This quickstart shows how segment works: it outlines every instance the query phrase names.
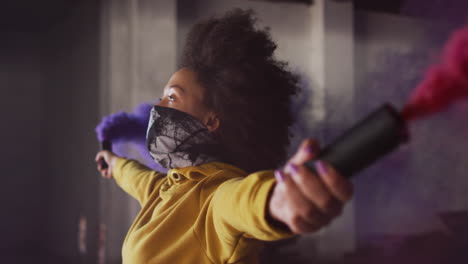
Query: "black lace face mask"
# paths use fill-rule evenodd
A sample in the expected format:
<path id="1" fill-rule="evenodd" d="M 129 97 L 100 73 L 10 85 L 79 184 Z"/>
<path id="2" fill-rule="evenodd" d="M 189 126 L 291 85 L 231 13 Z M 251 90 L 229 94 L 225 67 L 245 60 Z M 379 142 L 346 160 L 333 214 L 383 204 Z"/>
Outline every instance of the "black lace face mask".
<path id="1" fill-rule="evenodd" d="M 147 147 L 151 155 L 156 162 L 167 169 L 179 168 L 191 166 L 197 166 L 204 163 L 216 161 L 217 157 L 216 153 L 219 148 L 214 136 L 199 120 L 184 112 L 170 108 L 158 106 L 154 106 L 151 111 L 147 134 Z"/>

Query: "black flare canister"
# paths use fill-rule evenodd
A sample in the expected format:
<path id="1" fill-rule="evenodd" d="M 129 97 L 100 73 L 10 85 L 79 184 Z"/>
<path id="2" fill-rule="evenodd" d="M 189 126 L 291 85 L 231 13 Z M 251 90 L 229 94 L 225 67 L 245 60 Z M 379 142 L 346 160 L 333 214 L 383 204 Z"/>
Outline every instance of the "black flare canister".
<path id="1" fill-rule="evenodd" d="M 107 140 L 103 140 L 101 143 L 101 150 L 113 151 L 112 150 L 112 145 L 111 141 Z M 100 162 L 102 168 L 104 169 L 108 168 L 108 165 L 104 159 L 102 159 L 98 162 Z"/>
<path id="2" fill-rule="evenodd" d="M 406 124 L 397 110 L 389 104 L 386 104 L 381 107 L 367 116 L 366 118 L 350 129 L 320 152 L 317 159 L 325 161 L 334 167 L 343 176 L 349 178 L 370 165 L 395 149 L 401 144 L 408 140 L 408 134 Z M 314 165 L 314 161 L 310 161 L 305 164 L 312 170 L 315 170 Z"/>

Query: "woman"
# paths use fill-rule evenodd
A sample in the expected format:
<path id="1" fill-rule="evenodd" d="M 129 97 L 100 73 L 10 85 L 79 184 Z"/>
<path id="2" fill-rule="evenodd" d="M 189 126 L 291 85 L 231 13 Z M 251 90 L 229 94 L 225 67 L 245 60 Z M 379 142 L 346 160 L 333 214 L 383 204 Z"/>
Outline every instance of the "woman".
<path id="1" fill-rule="evenodd" d="M 123 263 L 256 263 L 258 249 L 262 242 L 282 239 L 298 234 L 317 231 L 339 215 L 344 205 L 351 197 L 351 184 L 325 163 L 316 160 L 316 175 L 303 165 L 315 157 L 318 147 L 314 140 L 305 140 L 294 156 L 283 167 L 290 135 L 288 128 L 292 123 L 291 96 L 298 92 L 298 78 L 287 70 L 286 63 L 275 60 L 273 53 L 276 47 L 267 30 L 257 30 L 251 11 L 234 10 L 219 18 L 213 18 L 196 24 L 189 34 L 179 70 L 170 78 L 159 103 L 152 109 L 147 136 L 148 150 L 157 163 L 169 169 L 167 175 L 153 171 L 135 161 L 125 159 L 107 151 L 97 153 L 96 160 L 103 159 L 110 165 L 108 169 L 97 166 L 103 177 L 115 179 L 118 185 L 140 202 L 142 209 L 129 230 L 122 249 Z"/>

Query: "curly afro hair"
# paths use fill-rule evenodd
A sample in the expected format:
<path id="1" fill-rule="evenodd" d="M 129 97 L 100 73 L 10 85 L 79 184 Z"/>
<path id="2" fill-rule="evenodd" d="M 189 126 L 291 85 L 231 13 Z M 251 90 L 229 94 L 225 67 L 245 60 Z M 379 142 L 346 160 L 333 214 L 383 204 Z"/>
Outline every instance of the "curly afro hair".
<path id="1" fill-rule="evenodd" d="M 188 68 L 196 73 L 198 81 L 204 88 L 204 98 L 206 106 L 218 114 L 220 121 L 220 125 L 216 134 L 222 146 L 223 157 L 225 161 L 241 168 L 248 172 L 277 168 L 285 162 L 291 135 L 289 129 L 293 122 L 293 115 L 291 109 L 292 96 L 298 93 L 298 76 L 289 71 L 286 62 L 276 60 L 273 55 L 277 46 L 272 40 L 268 28 L 260 30 L 255 28 L 256 19 L 252 10 L 235 9 L 226 13 L 223 17 L 210 19 L 197 23 L 189 32 L 179 67 Z"/>

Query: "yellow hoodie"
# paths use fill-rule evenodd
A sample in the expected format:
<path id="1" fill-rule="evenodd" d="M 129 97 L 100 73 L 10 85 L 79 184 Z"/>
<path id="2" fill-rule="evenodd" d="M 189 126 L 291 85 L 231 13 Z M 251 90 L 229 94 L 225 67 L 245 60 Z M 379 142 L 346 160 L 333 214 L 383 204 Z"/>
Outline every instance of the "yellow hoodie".
<path id="1" fill-rule="evenodd" d="M 268 196 L 275 183 L 272 171 L 262 171 L 248 175 L 240 169 L 224 163 L 212 162 L 198 166 L 170 170 L 167 174 L 162 174 L 150 169 L 136 161 L 118 158 L 113 169 L 113 175 L 118 185 L 125 191 L 139 201 L 142 208 L 129 230 L 124 242 L 122 250 L 123 263 L 131 264 L 150 263 L 166 264 L 205 263 L 258 263 L 257 254 L 262 240 L 268 241 L 291 237 L 291 233 L 270 224 L 266 219 L 266 215 Z"/>

